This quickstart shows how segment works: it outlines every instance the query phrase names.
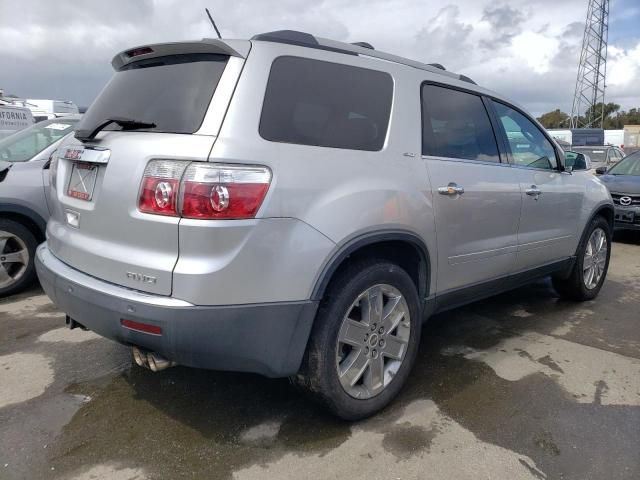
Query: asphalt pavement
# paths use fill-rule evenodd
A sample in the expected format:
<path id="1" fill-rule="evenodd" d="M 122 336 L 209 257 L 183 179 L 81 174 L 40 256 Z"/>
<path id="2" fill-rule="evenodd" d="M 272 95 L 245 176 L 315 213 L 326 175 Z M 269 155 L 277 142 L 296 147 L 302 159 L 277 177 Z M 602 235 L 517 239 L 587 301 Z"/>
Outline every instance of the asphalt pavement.
<path id="1" fill-rule="evenodd" d="M 81 330 L 64 328 L 64 317 L 38 288 L 0 302 L 0 480 L 9 479 L 251 479 L 531 479 L 640 479 L 640 235 L 616 235 L 608 278 L 597 300 L 580 304 L 560 300 L 547 280 L 434 317 L 424 330 L 421 348 L 410 382 L 393 405 L 374 418 L 353 424 L 336 420 L 290 386 L 287 380 L 272 380 L 253 375 L 206 371 L 177 367 L 156 374 L 132 365 L 129 349 Z"/>

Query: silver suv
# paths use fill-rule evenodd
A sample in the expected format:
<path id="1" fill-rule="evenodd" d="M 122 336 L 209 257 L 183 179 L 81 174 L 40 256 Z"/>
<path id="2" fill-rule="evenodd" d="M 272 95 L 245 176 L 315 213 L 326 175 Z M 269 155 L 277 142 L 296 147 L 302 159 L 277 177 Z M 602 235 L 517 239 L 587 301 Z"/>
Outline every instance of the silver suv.
<path id="1" fill-rule="evenodd" d="M 471 79 L 428 65 L 376 51 L 369 44 L 346 44 L 288 30 L 259 35 L 248 41 L 210 40 L 142 46 L 117 54 L 112 63 L 116 73 L 79 124 L 74 138 L 61 147 L 50 171 L 54 207 L 45 242 L 37 251 L 37 273 L 46 292 L 66 314 L 69 326 L 81 326 L 133 347 L 135 362 L 156 371 L 175 364 L 202 368 L 254 372 L 273 377 L 291 376 L 345 420 L 363 418 L 385 407 L 404 385 L 416 357 L 423 322 L 431 315 L 551 275 L 559 295 L 577 300 L 593 299 L 601 289 L 608 267 L 614 209 L 610 195 L 598 178 L 571 173 L 560 148 L 530 115 L 501 96 L 477 86 Z"/>

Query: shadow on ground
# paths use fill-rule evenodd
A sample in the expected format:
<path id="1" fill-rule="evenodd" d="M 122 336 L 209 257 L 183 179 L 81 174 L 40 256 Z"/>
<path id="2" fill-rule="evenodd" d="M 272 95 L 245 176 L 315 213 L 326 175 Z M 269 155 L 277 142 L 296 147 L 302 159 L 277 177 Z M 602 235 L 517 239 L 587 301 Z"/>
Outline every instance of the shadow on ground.
<path id="1" fill-rule="evenodd" d="M 617 230 L 614 235 L 613 241 L 616 242 L 623 243 L 633 245 L 640 245 L 640 231 L 626 230 Z"/>
<path id="2" fill-rule="evenodd" d="M 405 429 L 398 435 L 397 425 L 405 406 L 418 399 L 431 399 L 446 414 L 480 439 L 530 457 L 549 478 L 591 478 L 630 479 L 640 477 L 640 408 L 579 403 L 547 376 L 538 373 L 511 383 L 499 377 L 488 366 L 457 356 L 444 356 L 439 353 L 448 346 L 463 345 L 479 349 L 492 347 L 509 336 L 516 336 L 537 322 L 556 325 L 582 307 L 558 300 L 547 282 L 543 282 L 436 317 L 426 326 L 416 367 L 405 390 L 388 410 L 357 427 L 385 434 L 383 446 L 401 461 L 409 454 L 428 453 L 431 438 Z M 228 478 L 237 469 L 274 460 L 289 452 L 299 455 L 321 455 L 339 447 L 351 434 L 351 425 L 336 420 L 289 385 L 288 380 L 271 380 L 252 375 L 202 371 L 178 367 L 156 374 L 134 367 L 117 376 L 72 386 L 69 391 L 90 396 L 93 400 L 82 407 L 50 450 L 50 462 L 60 474 L 95 464 L 116 462 L 124 466 L 142 467 L 155 478 Z M 606 293 L 614 299 L 618 290 L 613 283 Z M 489 321 L 491 328 L 477 328 L 479 323 Z"/>

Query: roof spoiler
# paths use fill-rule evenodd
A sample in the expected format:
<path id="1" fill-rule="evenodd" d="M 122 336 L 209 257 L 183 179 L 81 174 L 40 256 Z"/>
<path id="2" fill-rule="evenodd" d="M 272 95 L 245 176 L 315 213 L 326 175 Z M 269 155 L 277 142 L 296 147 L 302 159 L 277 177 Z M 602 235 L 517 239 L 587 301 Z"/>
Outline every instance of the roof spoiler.
<path id="1" fill-rule="evenodd" d="M 116 71 L 120 70 L 125 66 L 131 63 L 139 60 L 178 54 L 205 53 L 227 55 L 241 58 L 245 58 L 248 53 L 250 46 L 249 42 L 232 40 L 230 41 L 224 41 L 217 39 L 205 38 L 199 41 L 179 42 L 145 45 L 128 49 L 115 55 L 111 62 L 112 66 Z"/>

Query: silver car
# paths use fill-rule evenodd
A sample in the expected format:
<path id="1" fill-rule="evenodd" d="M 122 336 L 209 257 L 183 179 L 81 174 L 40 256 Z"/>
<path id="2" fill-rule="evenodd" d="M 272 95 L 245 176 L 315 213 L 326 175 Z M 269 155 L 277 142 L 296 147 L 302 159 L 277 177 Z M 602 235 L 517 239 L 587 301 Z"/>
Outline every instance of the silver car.
<path id="1" fill-rule="evenodd" d="M 609 261 L 614 206 L 605 186 L 594 176 L 572 174 L 561 149 L 528 113 L 502 96 L 477 86 L 471 79 L 428 65 L 376 51 L 368 44 L 351 45 L 289 30 L 258 35 L 248 41 L 210 40 L 142 46 L 119 53 L 113 60 L 115 75 L 78 125 L 75 137 L 60 147 L 51 169 L 53 209 L 45 243 L 37 250 L 37 271 L 45 291 L 66 314 L 69 326 L 82 326 L 133 348 L 135 362 L 156 371 L 174 365 L 260 373 L 272 377 L 291 376 L 345 420 L 367 417 L 387 405 L 406 382 L 417 353 L 422 325 L 431 315 L 551 275 L 559 295 L 577 300 L 595 299 L 604 281 Z"/>
<path id="2" fill-rule="evenodd" d="M 35 278 L 34 258 L 37 245 L 45 239 L 45 226 L 50 214 L 46 201 L 46 190 L 49 184 L 49 157 L 63 138 L 71 133 L 80 116 L 77 115 L 40 122 L 0 140 L 0 298 L 20 291 L 30 284 Z"/>

